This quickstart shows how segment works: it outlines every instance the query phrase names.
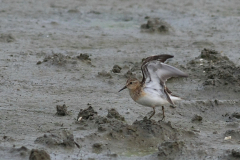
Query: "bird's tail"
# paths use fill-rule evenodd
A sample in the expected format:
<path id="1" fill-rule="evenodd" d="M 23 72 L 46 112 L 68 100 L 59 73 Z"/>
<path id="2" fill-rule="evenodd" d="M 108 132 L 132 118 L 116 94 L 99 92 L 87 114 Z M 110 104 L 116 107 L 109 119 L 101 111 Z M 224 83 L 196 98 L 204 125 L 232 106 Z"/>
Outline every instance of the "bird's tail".
<path id="1" fill-rule="evenodd" d="M 173 102 L 176 101 L 183 100 L 183 99 L 177 96 L 173 95 L 169 95 L 171 99 Z"/>

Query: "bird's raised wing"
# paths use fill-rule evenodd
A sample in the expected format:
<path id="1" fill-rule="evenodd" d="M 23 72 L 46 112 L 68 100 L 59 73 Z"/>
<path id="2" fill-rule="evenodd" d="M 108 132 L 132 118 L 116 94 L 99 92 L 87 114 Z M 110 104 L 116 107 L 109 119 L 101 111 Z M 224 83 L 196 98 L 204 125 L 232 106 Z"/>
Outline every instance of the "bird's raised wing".
<path id="1" fill-rule="evenodd" d="M 165 83 L 167 80 L 168 79 L 172 77 L 187 77 L 188 75 L 180 70 L 172 66 L 162 63 L 158 61 L 151 61 L 151 63 L 150 61 L 146 67 L 148 69 L 150 76 L 150 77 L 154 78 L 156 77 L 157 79 L 158 77 L 161 82 Z"/>
<path id="2" fill-rule="evenodd" d="M 143 84 L 145 83 L 146 79 L 146 78 L 150 76 L 148 70 L 147 71 L 147 66 L 149 62 L 157 60 L 158 61 L 164 63 L 168 58 L 172 58 L 175 56 L 164 54 L 160 55 L 159 55 L 148 57 L 143 61 L 141 68 L 143 76 L 142 83 Z"/>
<path id="3" fill-rule="evenodd" d="M 159 83 L 159 85 L 161 80 L 161 83 L 165 83 L 167 79 L 168 79 L 171 77 L 187 77 L 188 75 L 180 70 L 172 66 L 163 63 L 169 58 L 173 58 L 173 56 L 172 55 L 162 54 L 163 55 L 152 56 L 145 59 L 142 64 L 141 68 L 143 75 L 142 83 L 147 83 L 150 81 L 155 81 Z"/>
<path id="4" fill-rule="evenodd" d="M 172 104 L 174 104 L 173 103 L 168 95 L 170 91 L 166 88 L 165 83 L 167 80 L 168 79 L 172 77 L 187 77 L 188 75 L 180 70 L 176 68 L 169 65 L 162 63 L 165 62 L 167 58 L 171 58 L 174 56 L 168 55 L 160 55 L 158 56 L 152 56 L 155 58 L 147 57 L 148 61 L 145 60 L 143 63 L 142 67 L 143 77 L 142 84 L 145 84 L 146 89 L 147 88 L 151 88 L 159 91 L 163 91 L 166 93 L 168 102 Z"/>

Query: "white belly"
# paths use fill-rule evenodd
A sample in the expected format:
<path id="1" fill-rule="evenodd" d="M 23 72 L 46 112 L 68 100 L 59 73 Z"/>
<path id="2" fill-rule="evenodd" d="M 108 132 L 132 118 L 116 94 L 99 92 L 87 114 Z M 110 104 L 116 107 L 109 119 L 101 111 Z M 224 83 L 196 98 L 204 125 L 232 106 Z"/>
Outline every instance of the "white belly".
<path id="1" fill-rule="evenodd" d="M 166 104 L 168 104 L 168 101 L 167 100 L 163 98 L 158 95 L 154 95 L 146 94 L 146 95 L 142 97 L 135 101 L 138 103 L 145 106 L 152 107 L 160 106 Z"/>

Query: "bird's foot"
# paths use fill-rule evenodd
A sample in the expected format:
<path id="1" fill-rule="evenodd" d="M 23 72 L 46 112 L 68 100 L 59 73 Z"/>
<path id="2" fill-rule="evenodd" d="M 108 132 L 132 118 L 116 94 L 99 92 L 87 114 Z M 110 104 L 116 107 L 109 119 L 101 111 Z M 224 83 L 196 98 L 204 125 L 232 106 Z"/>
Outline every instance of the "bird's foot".
<path id="1" fill-rule="evenodd" d="M 155 113 L 155 107 L 153 107 L 153 112 L 149 118 L 149 121 Z"/>
<path id="2" fill-rule="evenodd" d="M 160 121 L 165 121 L 165 117 L 164 115 Z"/>
<path id="3" fill-rule="evenodd" d="M 150 120 L 152 118 L 153 114 L 148 118 Z"/>

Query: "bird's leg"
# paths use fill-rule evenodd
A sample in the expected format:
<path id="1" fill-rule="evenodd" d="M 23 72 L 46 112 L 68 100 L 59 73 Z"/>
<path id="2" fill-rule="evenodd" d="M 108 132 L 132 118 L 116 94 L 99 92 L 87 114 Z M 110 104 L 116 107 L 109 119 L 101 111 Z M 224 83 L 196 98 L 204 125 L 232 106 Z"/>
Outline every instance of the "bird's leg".
<path id="1" fill-rule="evenodd" d="M 153 112 L 149 118 L 150 120 L 151 118 L 155 113 L 155 107 L 155 106 L 151 108 L 153 108 Z"/>
<path id="2" fill-rule="evenodd" d="M 162 108 L 163 116 L 161 121 L 165 120 L 165 115 L 164 110 L 164 106 L 162 106 Z"/>

